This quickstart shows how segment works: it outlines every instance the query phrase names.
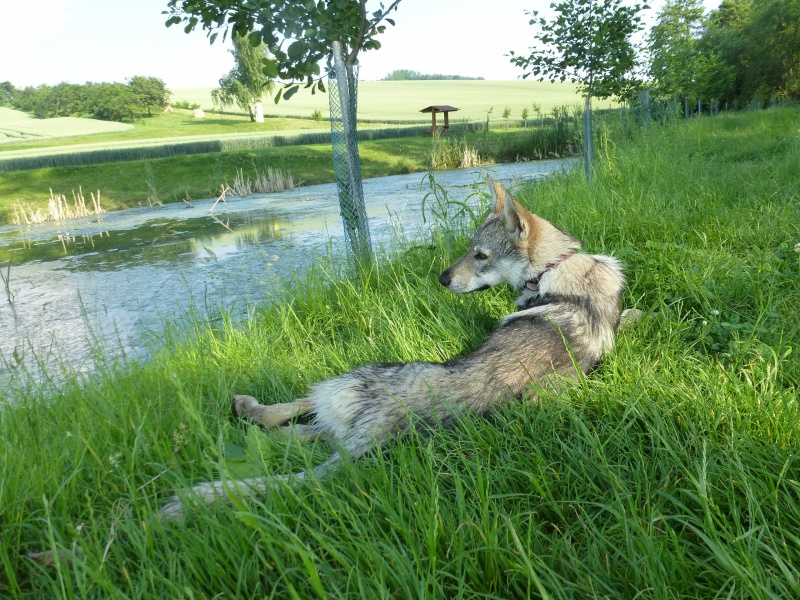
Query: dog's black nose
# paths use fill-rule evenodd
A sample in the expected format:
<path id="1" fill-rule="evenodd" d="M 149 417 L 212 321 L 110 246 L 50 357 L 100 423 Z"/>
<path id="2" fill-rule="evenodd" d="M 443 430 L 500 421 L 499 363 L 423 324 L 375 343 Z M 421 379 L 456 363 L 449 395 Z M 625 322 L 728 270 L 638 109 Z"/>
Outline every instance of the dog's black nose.
<path id="1" fill-rule="evenodd" d="M 448 270 L 445 270 L 438 278 L 438 280 L 443 286 L 448 287 L 452 280 L 452 278 Z"/>

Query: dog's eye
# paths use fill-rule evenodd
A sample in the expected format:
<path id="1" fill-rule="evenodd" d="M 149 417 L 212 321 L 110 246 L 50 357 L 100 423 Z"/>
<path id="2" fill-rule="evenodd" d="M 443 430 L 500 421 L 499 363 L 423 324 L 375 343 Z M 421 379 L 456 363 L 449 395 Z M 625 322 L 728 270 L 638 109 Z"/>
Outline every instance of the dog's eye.
<path id="1" fill-rule="evenodd" d="M 475 256 L 474 256 L 476 260 L 486 260 L 488 259 L 488 255 L 487 255 L 483 252 L 480 251 L 475 253 Z"/>

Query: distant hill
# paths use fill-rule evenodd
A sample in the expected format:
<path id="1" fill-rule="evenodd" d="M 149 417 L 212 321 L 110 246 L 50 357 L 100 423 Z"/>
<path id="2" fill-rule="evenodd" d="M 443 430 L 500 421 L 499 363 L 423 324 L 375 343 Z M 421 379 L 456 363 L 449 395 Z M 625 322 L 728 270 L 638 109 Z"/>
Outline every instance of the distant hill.
<path id="1" fill-rule="evenodd" d="M 387 81 L 427 80 L 484 80 L 484 77 L 471 77 L 456 75 L 434 74 L 426 74 L 412 70 L 402 69 L 400 70 L 395 70 L 386 75 L 382 80 Z"/>

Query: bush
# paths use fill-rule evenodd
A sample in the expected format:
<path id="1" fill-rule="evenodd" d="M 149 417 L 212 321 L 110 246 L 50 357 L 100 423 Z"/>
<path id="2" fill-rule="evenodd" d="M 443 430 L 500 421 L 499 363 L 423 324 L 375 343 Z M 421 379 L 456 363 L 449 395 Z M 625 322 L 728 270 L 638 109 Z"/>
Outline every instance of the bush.
<path id="1" fill-rule="evenodd" d="M 199 103 L 191 103 L 187 101 L 178 101 L 173 103 L 172 103 L 171 107 L 179 109 L 192 110 L 197 109 L 202 107 Z"/>

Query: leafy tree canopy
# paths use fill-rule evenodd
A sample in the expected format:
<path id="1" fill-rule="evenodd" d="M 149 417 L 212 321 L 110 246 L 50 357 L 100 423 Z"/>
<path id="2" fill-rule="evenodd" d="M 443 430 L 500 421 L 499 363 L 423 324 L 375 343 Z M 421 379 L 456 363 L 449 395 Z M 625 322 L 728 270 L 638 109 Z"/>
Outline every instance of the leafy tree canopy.
<path id="1" fill-rule="evenodd" d="M 710 22 L 718 26 L 732 29 L 741 32 L 745 25 L 751 20 L 754 8 L 754 4 L 753 0 L 723 0 L 718 9 L 712 12 L 710 16 Z"/>
<path id="2" fill-rule="evenodd" d="M 655 91 L 667 95 L 684 95 L 692 98 L 714 99 L 723 104 L 765 103 L 777 99 L 800 99 L 800 0 L 725 0 L 704 19 L 700 13 L 699 2 L 692 0 L 669 0 L 664 6 L 650 36 L 651 61 L 650 72 L 656 85 Z"/>
<path id="3" fill-rule="evenodd" d="M 538 15 L 538 11 L 530 11 L 530 24 L 538 27 L 538 32 L 534 36 L 540 47 L 531 48 L 530 54 L 526 56 L 510 52 L 511 62 L 524 70 L 523 78 L 533 75 L 541 81 L 545 79 L 576 82 L 586 97 L 604 98 L 624 95 L 631 84 L 630 76 L 636 64 L 636 54 L 630 37 L 641 28 L 640 11 L 649 7 L 639 4 L 624 7 L 621 0 L 565 0 L 551 5 L 556 14 L 552 22 Z"/>
<path id="4" fill-rule="evenodd" d="M 0 82 L 0 106 L 9 105 L 12 101 L 17 91 L 16 89 L 10 81 Z"/>
<path id="5" fill-rule="evenodd" d="M 359 51 L 376 49 L 381 46 L 376 37 L 385 31 L 384 22 L 395 25 L 387 15 L 396 8 L 401 0 L 394 0 L 386 8 L 382 2 L 377 10 L 368 13 L 366 0 L 247 0 L 168 0 L 167 26 L 182 24 L 187 34 L 199 27 L 207 32 L 212 44 L 220 32 L 249 37 L 254 44 L 264 42 L 273 58 L 264 60 L 263 74 L 272 79 L 280 79 L 286 82 L 276 97 L 276 103 L 282 97 L 288 99 L 298 90 L 298 83 L 303 83 L 314 92 L 318 89 L 324 91 L 320 65 L 323 60 L 330 62 L 331 47 L 334 41 L 341 42 L 346 64 L 356 64 Z"/>
<path id="6" fill-rule="evenodd" d="M 168 103 L 171 93 L 167 88 L 165 82 L 159 78 L 154 77 L 134 76 L 127 83 L 133 93 L 139 106 L 147 110 L 149 116 L 152 116 L 152 110 L 162 111 Z"/>
<path id="7" fill-rule="evenodd" d="M 655 86 L 656 92 L 669 96 L 686 96 L 696 89 L 699 67 L 700 52 L 698 40 L 703 22 L 704 11 L 700 0 L 668 0 L 658 14 L 656 23 L 652 28 L 648 37 L 648 48 L 650 52 L 650 74 Z"/>

